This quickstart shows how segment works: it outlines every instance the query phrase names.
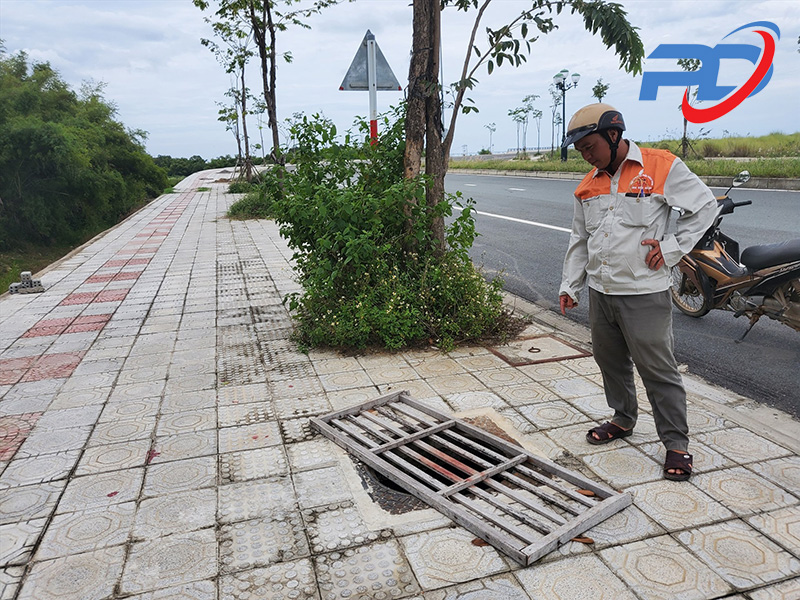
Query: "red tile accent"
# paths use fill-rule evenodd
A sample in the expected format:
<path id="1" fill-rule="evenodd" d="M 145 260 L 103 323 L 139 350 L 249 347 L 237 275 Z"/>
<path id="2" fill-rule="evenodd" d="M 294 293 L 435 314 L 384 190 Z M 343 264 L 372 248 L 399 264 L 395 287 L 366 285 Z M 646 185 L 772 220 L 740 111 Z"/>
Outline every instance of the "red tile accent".
<path id="1" fill-rule="evenodd" d="M 127 262 L 128 265 L 144 265 L 149 264 L 151 258 L 133 258 L 128 261 Z"/>
<path id="2" fill-rule="evenodd" d="M 128 293 L 131 288 L 126 288 L 124 289 L 119 289 L 107 290 L 100 292 L 97 296 L 93 301 L 98 303 L 103 302 L 108 302 L 119 301 L 124 300 Z"/>
<path id="3" fill-rule="evenodd" d="M 105 283 L 110 281 L 116 276 L 113 274 L 104 274 L 100 275 L 94 275 L 88 278 L 85 282 L 90 284 L 95 283 Z"/>
<path id="4" fill-rule="evenodd" d="M 11 460 L 16 452 L 28 436 L 42 414 L 40 411 L 36 413 L 28 413 L 17 415 L 4 416 L 0 417 L 0 461 L 6 461 Z"/>
<path id="5" fill-rule="evenodd" d="M 118 259 L 114 260 L 110 260 L 105 263 L 104 262 L 103 268 L 116 267 L 121 267 L 126 265 L 128 261 L 125 259 Z"/>
<path id="6" fill-rule="evenodd" d="M 39 356 L 31 356 L 11 359 L 0 360 L 0 385 L 14 385 L 19 381 Z"/>
<path id="7" fill-rule="evenodd" d="M 23 338 L 39 337 L 46 336 L 58 335 L 64 332 L 67 326 L 57 326 L 53 327 L 35 327 L 30 329 L 23 334 Z"/>
<path id="8" fill-rule="evenodd" d="M 139 278 L 143 271 L 123 271 L 113 276 L 113 281 L 130 280 L 135 280 Z"/>
<path id="9" fill-rule="evenodd" d="M 84 324 L 75 324 L 70 326 L 64 330 L 63 334 L 80 333 L 101 330 L 105 325 L 105 323 L 86 323 Z"/>
<path id="10" fill-rule="evenodd" d="M 69 377 L 82 360 L 86 352 L 74 352 L 72 353 L 46 354 L 39 357 L 30 369 L 21 380 L 23 382 L 30 382 L 39 381 L 45 379 L 64 378 Z"/>
<path id="11" fill-rule="evenodd" d="M 81 292 L 68 295 L 59 305 L 62 306 L 70 305 L 87 304 L 93 301 L 98 293 L 96 292 Z"/>

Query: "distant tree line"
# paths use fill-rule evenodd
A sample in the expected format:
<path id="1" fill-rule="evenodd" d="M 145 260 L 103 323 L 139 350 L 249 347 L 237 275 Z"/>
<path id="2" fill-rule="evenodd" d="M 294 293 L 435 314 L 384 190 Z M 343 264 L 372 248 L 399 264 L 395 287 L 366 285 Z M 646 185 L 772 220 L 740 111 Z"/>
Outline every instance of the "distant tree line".
<path id="1" fill-rule="evenodd" d="M 149 199 L 161 194 L 168 183 L 166 171 L 158 167 L 144 149 L 145 132 L 129 130 L 116 119 L 116 107 L 102 96 L 104 84 L 86 82 L 76 94 L 47 62 L 31 62 L 23 51 L 9 56 L 0 42 L 0 250 L 12 248 L 22 241 L 43 245 L 76 244 L 115 224 Z"/>
<path id="2" fill-rule="evenodd" d="M 193 173 L 204 170 L 228 167 L 234 167 L 237 163 L 237 158 L 230 155 L 221 156 L 207 161 L 199 155 L 195 155 L 188 158 L 173 157 L 168 155 L 158 155 L 153 159 L 155 164 L 165 170 L 170 177 L 185 177 Z"/>

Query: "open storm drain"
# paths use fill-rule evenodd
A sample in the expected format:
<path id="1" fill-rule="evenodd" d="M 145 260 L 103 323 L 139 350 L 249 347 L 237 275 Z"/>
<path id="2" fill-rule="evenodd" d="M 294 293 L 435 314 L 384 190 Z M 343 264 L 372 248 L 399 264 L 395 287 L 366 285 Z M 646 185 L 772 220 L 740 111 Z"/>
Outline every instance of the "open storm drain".
<path id="1" fill-rule="evenodd" d="M 630 494 L 620 493 L 470 424 L 435 410 L 412 399 L 407 392 L 397 392 L 357 406 L 310 420 L 314 427 L 375 471 L 524 565 L 530 564 L 631 504 Z"/>

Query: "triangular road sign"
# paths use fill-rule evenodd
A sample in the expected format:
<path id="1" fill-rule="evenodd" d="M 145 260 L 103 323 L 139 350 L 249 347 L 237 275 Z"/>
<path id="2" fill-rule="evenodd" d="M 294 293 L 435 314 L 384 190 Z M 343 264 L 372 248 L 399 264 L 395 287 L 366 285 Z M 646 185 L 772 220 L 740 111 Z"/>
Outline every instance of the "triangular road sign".
<path id="1" fill-rule="evenodd" d="M 375 38 L 368 29 L 360 45 L 339 89 L 346 91 L 369 91 L 368 76 L 367 40 Z M 376 42 L 376 56 L 377 90 L 384 90 L 401 91 L 402 89 Z"/>

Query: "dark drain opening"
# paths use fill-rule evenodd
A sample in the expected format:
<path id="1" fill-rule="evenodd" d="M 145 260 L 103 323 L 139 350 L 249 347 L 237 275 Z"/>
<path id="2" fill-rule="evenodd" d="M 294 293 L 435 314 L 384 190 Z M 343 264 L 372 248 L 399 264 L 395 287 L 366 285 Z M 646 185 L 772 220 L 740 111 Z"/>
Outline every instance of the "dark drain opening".
<path id="1" fill-rule="evenodd" d="M 421 510 L 429 508 L 427 504 L 410 494 L 392 480 L 360 461 L 354 459 L 353 463 L 361 479 L 363 487 L 371 498 L 384 510 L 395 515 L 404 514 L 416 510 Z"/>

